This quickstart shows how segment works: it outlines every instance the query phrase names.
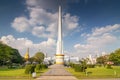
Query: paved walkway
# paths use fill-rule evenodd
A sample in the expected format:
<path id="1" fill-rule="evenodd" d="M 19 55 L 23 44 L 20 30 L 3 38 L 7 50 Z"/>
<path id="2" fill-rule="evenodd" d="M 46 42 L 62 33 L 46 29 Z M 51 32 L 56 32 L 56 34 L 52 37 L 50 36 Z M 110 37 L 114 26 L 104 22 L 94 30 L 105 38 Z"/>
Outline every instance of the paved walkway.
<path id="1" fill-rule="evenodd" d="M 50 70 L 48 72 L 44 73 L 38 78 L 36 79 L 39 80 L 79 80 L 73 76 L 71 76 L 73 75 L 65 70 L 63 65 L 55 65 L 57 64 L 50 66 Z"/>

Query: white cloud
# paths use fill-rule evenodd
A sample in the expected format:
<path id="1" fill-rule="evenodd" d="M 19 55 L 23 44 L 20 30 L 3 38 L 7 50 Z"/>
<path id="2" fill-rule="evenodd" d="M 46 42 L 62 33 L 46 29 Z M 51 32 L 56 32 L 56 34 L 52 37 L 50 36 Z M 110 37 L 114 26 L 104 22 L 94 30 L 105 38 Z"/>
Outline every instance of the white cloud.
<path id="1" fill-rule="evenodd" d="M 64 18 L 63 23 L 65 23 L 64 26 L 66 26 L 67 29 L 71 30 L 76 28 L 76 26 L 77 28 L 79 24 L 78 23 L 78 17 L 76 16 L 71 16 L 68 12 L 65 16 L 64 14 Z M 67 28 L 67 26 L 68 26 L 68 27 Z"/>
<path id="2" fill-rule="evenodd" d="M 78 56 L 81 57 L 85 57 L 89 55 L 87 54 L 92 54 L 90 53 L 95 54 L 97 51 L 97 47 L 93 45 L 87 44 L 76 44 L 74 45 L 75 51 L 74 53 Z"/>
<path id="3" fill-rule="evenodd" d="M 30 13 L 29 17 L 30 16 L 32 22 L 32 19 L 35 23 L 40 24 L 46 24 L 47 25 L 54 22 L 54 20 L 56 24 L 57 17 L 57 13 L 52 13 L 47 11 L 47 10 L 40 8 L 33 7 L 29 8 Z"/>
<path id="4" fill-rule="evenodd" d="M 94 37 L 92 36 L 88 38 L 87 37 L 87 42 L 92 45 L 96 45 L 100 47 L 102 46 L 102 47 L 106 45 L 108 45 L 116 41 L 117 39 L 117 38 L 109 33 L 104 33 L 103 35 Z"/>
<path id="5" fill-rule="evenodd" d="M 37 0 L 26 0 L 27 8 L 27 9 L 29 12 L 28 18 L 24 17 L 16 17 L 12 23 L 12 27 L 18 31 L 20 32 L 24 32 L 28 31 L 34 35 L 38 37 L 48 38 L 51 37 L 51 38 L 55 37 L 57 32 L 58 16 L 58 12 L 55 12 L 49 11 L 39 6 L 38 3 L 39 5 L 41 1 Z M 70 13 L 67 13 L 63 15 L 63 29 L 65 33 L 66 36 L 69 32 L 70 32 L 77 28 L 79 26 L 78 22 L 79 18 L 76 16 L 71 16 Z M 44 28 L 42 32 L 41 29 L 35 26 L 43 26 Z M 37 31 L 37 32 L 34 31 L 38 30 Z"/>
<path id="6" fill-rule="evenodd" d="M 106 33 L 114 31 L 118 29 L 120 29 L 120 24 L 116 24 L 112 25 L 109 25 L 104 27 L 98 28 L 93 29 L 92 34 L 92 36 L 98 36 L 103 34 Z"/>
<path id="7" fill-rule="evenodd" d="M 62 21 L 63 25 L 63 31 L 65 36 L 70 33 L 75 32 L 75 34 L 79 25 L 78 20 L 80 19 L 76 16 L 72 16 L 68 13 L 66 13 L 63 17 L 63 23 Z M 76 30 L 75 31 L 75 29 L 76 29 Z"/>
<path id="8" fill-rule="evenodd" d="M 34 27 L 32 31 L 32 34 L 37 36 L 40 37 L 43 35 L 45 37 L 44 33 L 45 31 L 45 27 L 43 26 L 39 26 L 41 27 Z"/>
<path id="9" fill-rule="evenodd" d="M 1 41 L 10 46 L 14 48 L 18 49 L 21 55 L 24 56 L 26 52 L 26 50 L 29 46 L 30 50 L 30 56 L 33 56 L 38 50 L 39 52 L 39 49 L 45 53 L 48 53 L 48 55 L 52 55 L 55 54 L 55 50 L 56 42 L 54 39 L 48 38 L 48 40 L 46 41 L 41 42 L 36 44 L 34 43 L 30 40 L 26 38 L 15 38 L 11 35 L 7 35 L 9 36 L 2 36 L 0 40 Z"/>
<path id="10" fill-rule="evenodd" d="M 86 56 L 90 53 L 94 55 L 99 53 L 99 54 L 105 51 L 104 50 L 108 51 L 105 49 L 109 47 L 109 46 L 113 46 L 116 42 L 117 44 L 119 40 L 118 40 L 117 36 L 112 33 L 114 32 L 115 33 L 120 27 L 120 25 L 118 24 L 114 24 L 116 25 L 110 25 L 103 27 L 93 29 L 91 34 L 87 34 L 83 33 L 85 34 L 81 35 L 86 37 L 87 35 L 86 42 L 85 40 L 86 44 L 81 44 L 79 43 L 74 45 L 74 47 L 76 51 L 77 55 L 78 54 L 82 53 L 84 57 L 85 56 Z M 111 50 L 112 52 L 112 49 Z"/>
<path id="11" fill-rule="evenodd" d="M 26 0 L 26 4 L 30 6 L 36 6 L 38 4 L 37 1 L 38 0 Z"/>
<path id="12" fill-rule="evenodd" d="M 74 45 L 74 48 L 83 50 L 92 49 L 94 47 L 91 45 L 85 45 L 78 44 Z"/>
<path id="13" fill-rule="evenodd" d="M 20 32 L 23 32 L 30 29 L 28 28 L 30 27 L 28 19 L 25 17 L 18 17 L 16 18 L 15 18 L 12 24 L 12 27 L 16 29 L 16 30 Z"/>

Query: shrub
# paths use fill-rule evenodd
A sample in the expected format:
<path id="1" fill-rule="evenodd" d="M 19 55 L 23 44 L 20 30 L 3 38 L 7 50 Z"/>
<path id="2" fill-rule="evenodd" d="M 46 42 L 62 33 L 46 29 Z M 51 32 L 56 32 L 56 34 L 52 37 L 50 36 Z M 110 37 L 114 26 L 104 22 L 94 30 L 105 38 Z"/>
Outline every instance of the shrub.
<path id="1" fill-rule="evenodd" d="M 41 71 L 39 70 L 42 69 L 41 64 L 37 64 L 35 68 L 36 72 L 37 72 Z"/>
<path id="2" fill-rule="evenodd" d="M 49 67 L 45 64 L 41 64 L 41 68 L 43 69 L 47 69 Z"/>
<path id="3" fill-rule="evenodd" d="M 95 66 L 102 67 L 102 64 L 95 64 L 97 65 Z"/>
<path id="4" fill-rule="evenodd" d="M 95 68 L 95 65 L 93 64 L 88 64 L 87 67 L 90 68 Z"/>
<path id="5" fill-rule="evenodd" d="M 69 67 L 70 66 L 68 62 L 64 62 L 64 66 Z"/>
<path id="6" fill-rule="evenodd" d="M 81 68 L 80 64 L 75 64 L 74 66 L 74 70 L 77 72 L 82 72 L 82 66 Z"/>
<path id="7" fill-rule="evenodd" d="M 107 69 L 112 69 L 111 65 L 108 64 L 107 67 Z"/>
<path id="8" fill-rule="evenodd" d="M 81 72 L 86 72 L 87 66 L 81 66 Z"/>
<path id="9" fill-rule="evenodd" d="M 87 68 L 87 66 L 85 65 L 78 64 L 74 64 L 74 70 L 77 72 L 85 72 Z"/>
<path id="10" fill-rule="evenodd" d="M 73 63 L 69 63 L 70 67 L 74 68 L 75 66 L 75 64 Z"/>
<path id="11" fill-rule="evenodd" d="M 25 73 L 28 74 L 33 74 L 31 73 L 35 72 L 35 65 L 26 65 L 25 69 Z"/>
<path id="12" fill-rule="evenodd" d="M 78 72 L 85 72 L 87 68 L 87 65 L 85 64 L 77 64 L 71 63 L 69 64 L 72 69 L 73 67 L 75 71 Z"/>

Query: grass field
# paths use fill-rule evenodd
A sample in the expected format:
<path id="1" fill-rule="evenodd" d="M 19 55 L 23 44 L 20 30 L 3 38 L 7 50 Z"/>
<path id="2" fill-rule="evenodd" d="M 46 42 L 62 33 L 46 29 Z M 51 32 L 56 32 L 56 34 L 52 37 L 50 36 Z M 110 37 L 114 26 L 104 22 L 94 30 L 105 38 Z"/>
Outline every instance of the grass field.
<path id="1" fill-rule="evenodd" d="M 4 68 L 0 68 L 0 80 L 35 80 L 33 79 L 31 74 L 26 74 L 24 73 L 25 69 L 12 69 Z M 43 72 L 47 71 L 47 69 L 45 69 L 43 70 L 38 73 L 37 72 L 37 77 L 41 75 L 41 73 L 45 73 Z"/>
<path id="2" fill-rule="evenodd" d="M 74 69 L 70 68 L 67 68 L 67 70 L 73 74 L 75 76 L 80 79 L 83 78 L 120 78 L 120 66 L 113 66 L 113 69 L 108 69 L 104 67 L 88 68 L 86 71 L 86 73 L 84 72 L 75 72 Z"/>

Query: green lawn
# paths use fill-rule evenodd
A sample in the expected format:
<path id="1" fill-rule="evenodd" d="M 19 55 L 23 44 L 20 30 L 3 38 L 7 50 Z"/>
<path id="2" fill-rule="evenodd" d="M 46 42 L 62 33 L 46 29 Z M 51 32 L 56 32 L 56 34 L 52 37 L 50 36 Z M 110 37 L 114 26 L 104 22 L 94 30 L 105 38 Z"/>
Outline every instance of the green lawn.
<path id="1" fill-rule="evenodd" d="M 32 77 L 32 75 L 26 74 L 24 73 L 25 69 L 10 69 L 4 68 L 0 68 L 0 80 L 34 80 Z M 41 73 L 46 72 L 48 70 L 46 69 L 43 70 L 38 73 L 37 72 L 37 77 L 41 75 Z"/>
<path id="2" fill-rule="evenodd" d="M 104 67 L 88 68 L 86 71 L 87 72 L 90 74 L 86 74 L 85 72 L 75 72 L 74 69 L 70 68 L 67 68 L 67 70 L 73 74 L 75 76 L 80 79 L 83 78 L 120 78 L 120 66 L 114 66 L 113 69 L 108 69 Z"/>

